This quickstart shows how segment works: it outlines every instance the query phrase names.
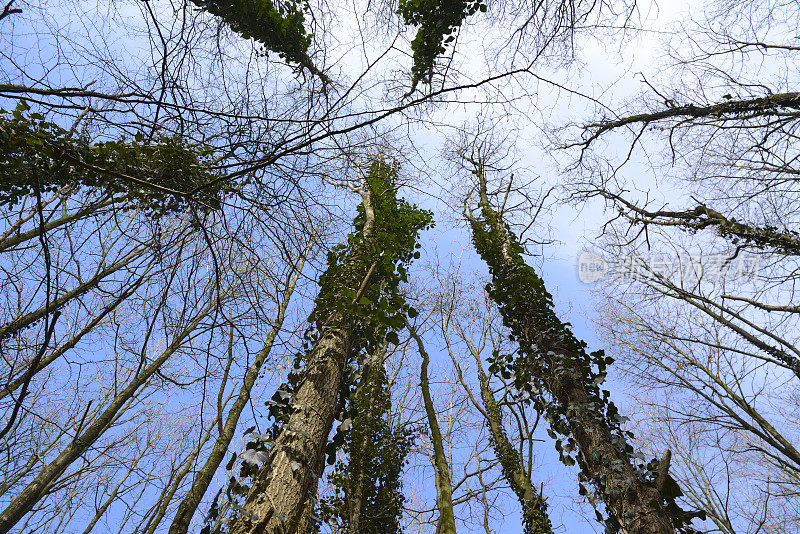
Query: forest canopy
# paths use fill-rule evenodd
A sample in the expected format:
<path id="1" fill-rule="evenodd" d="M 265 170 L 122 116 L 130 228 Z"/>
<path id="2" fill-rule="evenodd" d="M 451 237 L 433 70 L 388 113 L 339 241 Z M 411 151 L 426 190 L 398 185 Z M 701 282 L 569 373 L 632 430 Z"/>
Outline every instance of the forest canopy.
<path id="1" fill-rule="evenodd" d="M 799 325 L 800 305 L 794 299 L 800 254 L 798 166 L 800 11 L 796 3 L 709 0 L 703 3 L 606 0 L 327 2 L 284 0 L 5 0 L 0 6 L 0 461 L 0 533 L 71 532 L 276 534 L 523 533 L 800 533 Z"/>

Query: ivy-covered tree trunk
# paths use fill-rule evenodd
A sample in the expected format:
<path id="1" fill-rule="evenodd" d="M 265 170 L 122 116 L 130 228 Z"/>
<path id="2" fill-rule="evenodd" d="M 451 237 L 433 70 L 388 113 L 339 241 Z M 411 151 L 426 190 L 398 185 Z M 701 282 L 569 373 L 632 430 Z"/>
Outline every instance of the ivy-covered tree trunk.
<path id="1" fill-rule="evenodd" d="M 336 413 L 343 374 L 352 347 L 352 336 L 343 312 L 334 312 L 329 317 L 330 326 L 309 356 L 309 364 L 292 399 L 292 413 L 272 445 L 270 457 L 258 474 L 244 504 L 244 512 L 231 528 L 231 534 L 296 532 L 300 519 L 300 513 L 315 488 L 317 467 L 322 460 Z M 366 216 L 363 237 L 368 240 L 374 223 L 374 214 L 371 208 L 369 192 L 364 195 Z M 369 285 L 371 276 L 370 270 L 360 273 L 364 286 Z M 354 279 L 353 273 L 347 273 L 349 279 Z"/>
<path id="2" fill-rule="evenodd" d="M 688 525 L 692 515 L 682 511 L 674 500 L 681 492 L 668 473 L 668 460 L 654 460 L 646 465 L 637 465 L 633 450 L 619 425 L 622 419 L 608 396 L 599 386 L 604 381 L 606 365 L 612 361 L 600 351 L 588 354 L 584 343 L 576 339 L 567 324 L 560 321 L 554 312 L 552 299 L 540 277 L 522 258 L 522 248 L 497 212 L 491 207 L 481 164 L 475 165 L 473 172 L 480 181 L 480 218 L 468 212 L 476 249 L 489 266 L 493 281 L 488 287 L 490 296 L 499 306 L 505 323 L 510 329 L 520 348 L 518 356 L 496 355 L 490 370 L 514 377 L 514 385 L 522 393 L 530 396 L 549 423 L 551 436 L 557 438 L 556 447 L 567 466 L 574 463 L 573 450 L 581 469 L 581 481 L 591 481 L 608 512 L 607 527 L 613 531 L 619 528 L 630 534 L 661 534 L 692 530 Z"/>
<path id="3" fill-rule="evenodd" d="M 397 289 L 398 284 L 406 279 L 405 264 L 414 257 L 418 230 L 430 224 L 430 215 L 396 198 L 394 181 L 396 168 L 378 159 L 372 164 L 366 177 L 366 184 L 358 190 L 363 199 L 355 223 L 356 232 L 348 237 L 348 244 L 331 251 L 327 270 L 320 279 L 320 291 L 309 321 L 313 328 L 306 334 L 310 344 L 304 358 L 306 368 L 293 383 L 288 411 L 270 447 L 267 460 L 255 475 L 242 510 L 231 526 L 231 534 L 296 534 L 303 520 L 303 510 L 308 510 L 308 501 L 313 498 L 334 420 L 340 410 L 340 396 L 346 388 L 345 375 L 348 367 L 363 350 L 368 353 L 385 340 L 397 341 L 397 334 L 391 329 L 402 327 L 401 314 L 406 311 Z"/>
<path id="4" fill-rule="evenodd" d="M 501 464 L 502 473 L 521 504 L 523 520 L 526 534 L 552 534 L 552 526 L 547 513 L 547 505 L 541 493 L 533 486 L 529 477 L 524 468 L 521 456 L 509 440 L 502 422 L 502 414 L 494 396 L 483 368 L 479 365 L 478 370 L 481 398 L 484 405 L 487 424 L 491 434 L 492 443 L 495 453 Z"/>
<path id="5" fill-rule="evenodd" d="M 258 474 L 245 503 L 244 510 L 250 514 L 249 518 L 243 514 L 231 530 L 234 534 L 294 532 L 297 528 L 301 511 L 306 501 L 312 494 L 316 479 L 316 467 L 321 461 L 333 423 L 344 366 L 352 342 L 346 329 L 336 328 L 326 335 L 313 355 L 314 360 L 308 368 L 302 382 L 293 399 L 293 413 L 285 427 L 273 444 L 273 451 L 267 463 Z"/>
<path id="6" fill-rule="evenodd" d="M 348 501 L 349 517 L 348 534 L 359 534 L 361 530 L 363 512 L 365 507 L 365 493 L 367 481 L 367 473 L 362 461 L 360 462 L 353 481 Z M 359 443 L 353 445 L 353 449 L 357 454 L 365 450 L 368 445 L 367 441 L 368 435 L 364 432 L 360 437 Z"/>
<path id="7" fill-rule="evenodd" d="M 329 485 L 334 491 L 319 504 L 319 515 L 322 523 L 328 524 L 332 531 L 350 534 L 400 534 L 404 500 L 401 477 L 407 454 L 413 441 L 411 431 L 405 426 L 393 426 L 391 408 L 391 386 L 384 367 L 387 345 L 383 344 L 374 354 L 368 354 L 354 375 L 359 375 L 358 384 L 348 397 L 345 409 L 346 417 L 352 424 L 344 439 L 341 458 L 328 479 Z"/>
<path id="8" fill-rule="evenodd" d="M 379 352 L 378 357 L 381 361 L 379 370 L 374 369 L 374 362 L 367 362 L 362 367 L 362 377 L 361 382 L 354 394 L 354 402 L 357 412 L 350 441 L 348 470 L 350 475 L 347 502 L 349 521 L 347 534 L 362 534 L 362 521 L 367 503 L 367 484 L 377 481 L 368 480 L 368 463 L 377 460 L 370 455 L 370 440 L 373 436 L 371 430 L 381 423 L 380 419 L 388 416 L 388 410 L 381 410 L 378 405 L 383 388 L 386 384 L 383 374 L 383 360 L 386 350 L 385 344 Z"/>
<path id="9" fill-rule="evenodd" d="M 451 472 L 444 449 L 443 439 L 434 408 L 430 392 L 428 374 L 429 356 L 424 347 L 423 341 L 411 324 L 407 323 L 408 328 L 418 347 L 422 361 L 420 372 L 420 380 L 422 397 L 431 433 L 431 439 L 434 455 L 435 478 L 437 497 L 437 503 L 440 515 L 437 525 L 436 534 L 455 534 L 456 532 L 452 494 Z"/>

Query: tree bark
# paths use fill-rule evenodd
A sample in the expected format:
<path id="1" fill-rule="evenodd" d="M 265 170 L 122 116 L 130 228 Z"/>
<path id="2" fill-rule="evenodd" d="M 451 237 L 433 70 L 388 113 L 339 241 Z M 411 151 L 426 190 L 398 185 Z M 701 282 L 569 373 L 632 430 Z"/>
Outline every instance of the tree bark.
<path id="1" fill-rule="evenodd" d="M 780 113 L 789 114 L 796 113 L 800 108 L 800 92 L 785 92 L 757 98 L 729 101 L 711 105 L 699 106 L 693 104 L 674 106 L 658 111 L 633 115 L 615 120 L 606 120 L 588 125 L 584 128 L 591 134 L 585 140 L 575 144 L 587 146 L 603 134 L 614 129 L 635 124 L 646 126 L 654 122 L 672 119 L 690 120 L 711 117 L 721 122 L 734 119 L 776 115 Z"/>
<path id="2" fill-rule="evenodd" d="M 360 413 L 356 416 L 363 422 L 353 421 L 353 433 L 358 425 L 362 428 L 358 439 L 351 442 L 349 465 L 354 470 L 348 490 L 347 500 L 349 521 L 348 526 L 348 534 L 358 534 L 362 532 L 362 519 L 366 508 L 365 495 L 368 481 L 366 460 L 363 455 L 369 444 L 370 435 L 367 429 L 379 418 L 386 414 L 372 412 L 368 413 Z M 370 355 L 362 366 L 362 374 L 360 382 L 355 393 L 357 400 L 358 406 L 374 406 L 376 397 L 380 390 L 381 384 L 375 381 L 375 372 L 383 373 L 387 344 L 383 342 L 374 355 Z"/>
<path id="3" fill-rule="evenodd" d="M 251 514 L 252 520 L 241 517 L 232 525 L 231 534 L 287 534 L 296 532 L 302 510 L 306 501 L 311 495 L 316 479 L 316 468 L 322 458 L 335 415 L 338 395 L 350 342 L 348 331 L 336 327 L 325 334 L 312 356 L 304 377 L 292 401 L 294 410 L 273 444 L 269 459 L 260 470 L 244 504 L 244 510 Z"/>
<path id="4" fill-rule="evenodd" d="M 241 414 L 250 399 L 251 392 L 263 364 L 270 353 L 275 340 L 282 327 L 288 306 L 296 284 L 305 262 L 305 256 L 309 251 L 308 247 L 295 265 L 287 286 L 282 300 L 279 305 L 275 323 L 268 335 L 264 345 L 249 368 L 233 406 L 228 413 L 225 423 L 206 462 L 196 475 L 192 485 L 179 506 L 169 530 L 169 534 L 186 534 L 193 516 L 200 502 L 205 494 L 227 451 L 236 429 Z"/>
<path id="5" fill-rule="evenodd" d="M 676 530 L 664 504 L 665 500 L 657 484 L 643 479 L 631 463 L 624 437 L 617 432 L 612 434 L 601 399 L 592 393 L 585 379 L 586 364 L 581 344 L 557 317 L 552 309 L 551 298 L 533 269 L 523 263 L 516 243 L 499 215 L 489 203 L 485 179 L 480 162 L 470 161 L 476 167 L 473 171 L 480 181 L 480 205 L 483 215 L 481 222 L 468 213 L 481 255 L 491 268 L 494 288 L 503 288 L 504 296 L 493 296 L 499 305 L 506 324 L 510 327 L 523 352 L 537 360 L 531 368 L 561 411 L 578 449 L 579 462 L 585 474 L 602 490 L 599 495 L 625 532 L 632 534 L 671 534 Z M 478 232 L 485 234 L 479 241 Z"/>
<path id="6" fill-rule="evenodd" d="M 325 450 L 337 410 L 344 369 L 351 351 L 352 335 L 348 327 L 349 319 L 338 311 L 332 313 L 326 322 L 327 330 L 308 356 L 309 362 L 292 400 L 292 412 L 273 443 L 268 460 L 259 470 L 243 506 L 244 511 L 231 525 L 231 534 L 297 534 L 302 524 L 308 523 L 303 518 L 309 500 L 315 496 L 319 465 L 323 465 Z M 368 240 L 373 232 L 375 216 L 368 189 L 361 192 L 365 215 L 362 240 Z M 356 302 L 368 286 L 375 268 L 374 262 L 365 275 L 350 272 L 343 276 L 344 281 L 364 277 L 356 294 Z"/>
<path id="7" fill-rule="evenodd" d="M 502 423 L 502 414 L 489 385 L 488 378 L 479 363 L 478 371 L 481 396 L 485 409 L 486 420 L 492 437 L 492 443 L 495 453 L 501 464 L 503 474 L 520 502 L 526 534 L 552 534 L 552 527 L 547 512 L 547 506 L 540 492 L 534 488 L 529 477 L 524 468 L 521 457 L 509 440 Z"/>

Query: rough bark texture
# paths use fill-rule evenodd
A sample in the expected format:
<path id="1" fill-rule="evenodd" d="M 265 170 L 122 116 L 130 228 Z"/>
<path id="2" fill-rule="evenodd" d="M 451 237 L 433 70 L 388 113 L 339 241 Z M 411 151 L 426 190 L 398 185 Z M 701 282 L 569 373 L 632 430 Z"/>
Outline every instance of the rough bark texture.
<path id="1" fill-rule="evenodd" d="M 314 353 L 303 380 L 292 401 L 295 410 L 275 441 L 269 459 L 259 472 L 244 505 L 244 509 L 252 514 L 252 520 L 243 519 L 236 522 L 231 529 L 232 534 L 280 534 L 296 532 L 303 507 L 315 486 L 317 467 L 322 459 L 336 412 L 338 395 L 350 342 L 347 330 L 337 328 L 330 331 L 323 337 Z"/>
<path id="2" fill-rule="evenodd" d="M 347 242 L 329 252 L 327 269 L 319 278 L 320 290 L 309 318 L 310 326 L 305 335 L 307 346 L 302 358 L 306 368 L 293 374 L 282 393 L 288 393 L 288 404 L 282 403 L 275 420 L 280 423 L 270 431 L 274 437 L 265 462 L 252 477 L 253 481 L 242 509 L 231 526 L 231 534 L 296 534 L 309 523 L 302 517 L 315 495 L 333 422 L 343 407 L 344 395 L 349 395 L 350 375 L 344 383 L 345 372 L 350 364 L 359 364 L 364 356 L 384 342 L 397 343 L 397 332 L 408 307 L 398 289 L 400 283 L 407 281 L 407 264 L 420 255 L 416 252 L 418 231 L 431 224 L 431 214 L 396 198 L 397 167 L 377 158 L 370 163 L 360 188 L 352 188 L 362 196 L 362 204 L 354 221 L 355 232 L 348 235 Z"/>
<path id="3" fill-rule="evenodd" d="M 297 533 L 300 534 L 311 534 L 314 524 L 314 518 L 313 518 L 316 500 L 311 498 L 308 498 L 305 503 L 299 519 Z M 316 496 L 316 488 L 317 483 L 311 495 Z M 321 472 L 318 473 L 317 481 L 321 476 Z"/>
<path id="4" fill-rule="evenodd" d="M 325 449 L 338 407 L 338 397 L 352 342 L 347 318 L 340 313 L 333 313 L 327 320 L 327 330 L 309 355 L 309 363 L 292 401 L 293 411 L 273 443 L 269 458 L 257 474 L 244 504 L 244 512 L 231 526 L 231 534 L 296 534 L 309 523 L 303 517 L 309 501 L 316 494 L 319 466 L 324 464 Z M 366 215 L 362 236 L 366 240 L 372 232 L 375 217 L 368 191 L 361 194 Z M 363 293 L 374 271 L 374 264 L 367 273 L 347 273 L 343 281 L 357 277 L 364 277 L 357 293 Z"/>
<path id="5" fill-rule="evenodd" d="M 422 360 L 420 375 L 421 390 L 426 413 L 431 432 L 431 439 L 434 451 L 435 483 L 436 481 L 437 502 L 440 514 L 436 534 L 455 534 L 456 531 L 452 498 L 452 492 L 450 468 L 444 451 L 443 440 L 430 393 L 428 373 L 429 356 L 424 348 L 423 341 L 410 323 L 406 323 L 410 333 L 417 343 Z"/>
<path id="6" fill-rule="evenodd" d="M 586 467 L 592 479 L 604 479 L 606 490 L 617 497 L 605 500 L 606 505 L 624 524 L 623 531 L 632 534 L 670 534 L 676 531 L 662 504 L 664 499 L 657 488 L 650 484 L 643 483 L 638 477 L 627 454 L 614 444 L 614 438 L 605 425 L 601 424 L 593 412 L 594 402 L 590 400 L 581 383 L 566 372 L 560 377 L 550 379 L 552 395 L 562 404 L 574 407 L 575 415 L 572 421 L 572 431 L 578 446 L 582 462 Z"/>
<path id="7" fill-rule="evenodd" d="M 200 502 L 205 494 L 227 451 L 236 429 L 241 414 L 248 402 L 262 365 L 270 354 L 274 342 L 282 326 L 291 297 L 305 261 L 305 256 L 301 256 L 297 263 L 289 280 L 272 329 L 268 335 L 264 345 L 257 355 L 254 361 L 248 369 L 235 402 L 228 414 L 224 425 L 206 462 L 197 474 L 190 489 L 179 506 L 169 530 L 169 534 L 186 534 L 193 516 Z M 304 254 L 309 253 L 307 248 Z"/>

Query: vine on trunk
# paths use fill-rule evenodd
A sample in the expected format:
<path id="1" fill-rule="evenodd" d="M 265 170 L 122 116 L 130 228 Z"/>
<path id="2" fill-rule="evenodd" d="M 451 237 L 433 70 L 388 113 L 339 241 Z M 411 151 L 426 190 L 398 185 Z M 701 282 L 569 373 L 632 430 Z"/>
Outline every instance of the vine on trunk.
<path id="1" fill-rule="evenodd" d="M 413 54 L 412 77 L 412 87 L 408 94 L 413 93 L 419 82 L 430 83 L 432 77 L 436 59 L 446 51 L 446 46 L 455 40 L 455 31 L 461 26 L 465 19 L 479 11 L 486 12 L 487 4 L 482 0 L 399 0 L 398 13 L 403 16 L 405 24 L 418 26 L 417 33 L 411 44 Z"/>
<path id="2" fill-rule="evenodd" d="M 282 432 L 293 432 L 287 426 L 296 409 L 293 399 L 315 354 L 315 348 L 331 329 L 346 331 L 350 344 L 350 351 L 345 355 L 343 379 L 338 385 L 338 420 L 342 422 L 325 448 L 329 465 L 334 463 L 337 449 L 344 444 L 352 422 L 361 416 L 359 403 L 346 403 L 365 368 L 364 363 L 370 354 L 376 354 L 385 343 L 398 344 L 398 331 L 403 328 L 406 316 L 416 316 L 417 312 L 406 303 L 399 290 L 399 285 L 408 279 L 407 265 L 419 256 L 418 232 L 432 225 L 432 214 L 396 197 L 398 167 L 381 159 L 376 159 L 371 163 L 366 176 L 362 203 L 354 220 L 354 232 L 348 235 L 346 243 L 334 247 L 328 254 L 328 267 L 319 280 L 320 289 L 308 321 L 309 325 L 305 333 L 303 350 L 295 355 L 294 370 L 266 404 L 274 423 L 266 433 L 258 434 L 248 428 L 249 441 L 246 445 L 238 473 L 229 477 L 225 503 L 219 504 L 220 494 L 213 504 L 207 522 L 217 527 L 226 522 L 225 515 L 243 513 L 240 503 L 250 490 L 247 479 L 253 479 L 269 456 L 272 444 Z M 235 455 L 227 466 L 230 471 L 236 463 Z"/>
<path id="3" fill-rule="evenodd" d="M 468 214 L 476 250 L 489 266 L 493 281 L 486 286 L 487 293 L 498 304 L 505 324 L 512 332 L 511 339 L 519 344 L 519 352 L 513 355 L 496 352 L 491 360 L 490 371 L 510 380 L 522 398 L 533 404 L 550 424 L 549 433 L 564 464 L 571 466 L 577 462 L 580 468 L 580 494 L 588 494 L 582 482 L 592 482 L 596 494 L 606 506 L 607 519 L 597 512 L 599 520 L 604 521 L 608 532 L 617 532 L 621 527 L 627 532 L 668 532 L 652 524 L 641 530 L 652 518 L 667 517 L 674 530 L 689 533 L 696 532 L 689 524 L 694 517 L 704 517 L 704 512 L 684 512 L 675 501 L 683 493 L 668 472 L 668 455 L 661 461 L 654 459 L 648 462 L 626 440 L 633 435 L 620 426 L 625 420 L 609 397 L 610 392 L 600 387 L 605 379 L 608 365 L 614 361 L 601 350 L 588 353 L 586 343 L 575 338 L 568 323 L 562 322 L 555 313 L 553 300 L 542 279 L 523 259 L 524 250 L 511 230 L 488 202 L 485 180 L 480 172 L 474 171 L 481 181 L 481 218 Z M 579 441 L 597 444 L 590 450 L 581 450 Z M 655 502 L 647 502 L 652 492 Z"/>
<path id="4" fill-rule="evenodd" d="M 318 513 L 321 523 L 335 524 L 341 531 L 362 534 L 400 534 L 404 499 L 400 477 L 413 441 L 413 433 L 409 427 L 392 428 L 389 419 L 391 408 L 391 397 L 389 385 L 383 363 L 370 364 L 362 381 L 348 400 L 352 419 L 346 419 L 345 424 L 351 422 L 350 430 L 345 435 L 342 449 L 346 457 L 338 463 L 328 480 L 334 491 L 333 495 L 321 500 Z"/>
<path id="5" fill-rule="evenodd" d="M 114 141 L 92 142 L 84 136 L 76 134 L 48 121 L 39 113 L 30 113 L 30 107 L 22 101 L 11 113 L 0 108 L 0 205 L 15 205 L 25 196 L 35 194 L 37 180 L 43 194 L 74 186 L 90 188 L 110 197 L 118 197 L 126 209 L 138 209 L 152 217 L 185 211 L 190 202 L 201 211 L 219 210 L 224 197 L 231 189 L 223 184 L 203 189 L 204 184 L 213 183 L 217 176 L 211 172 L 209 162 L 212 150 L 208 147 L 189 147 L 181 138 L 161 136 L 150 142 L 140 133 L 131 140 L 121 139 Z M 187 192 L 201 190 L 190 198 Z"/>
<path id="6" fill-rule="evenodd" d="M 264 46 L 266 50 L 277 53 L 281 59 L 305 69 L 327 82 L 328 78 L 315 66 L 308 52 L 313 36 L 306 31 L 304 11 L 309 11 L 308 1 L 299 2 L 294 0 L 281 1 L 265 0 L 191 0 L 198 6 L 225 21 L 231 29 L 246 39 L 252 38 Z"/>

